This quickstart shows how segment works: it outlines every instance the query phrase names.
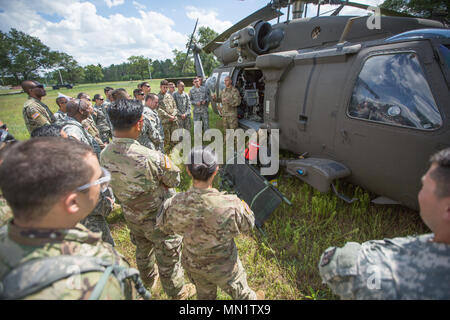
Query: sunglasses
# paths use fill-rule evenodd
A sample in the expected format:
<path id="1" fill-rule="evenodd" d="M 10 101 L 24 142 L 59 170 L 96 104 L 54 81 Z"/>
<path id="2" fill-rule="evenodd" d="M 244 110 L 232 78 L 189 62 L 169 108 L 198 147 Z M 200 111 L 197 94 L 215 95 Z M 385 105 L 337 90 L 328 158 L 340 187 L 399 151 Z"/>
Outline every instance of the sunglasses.
<path id="1" fill-rule="evenodd" d="M 143 97 L 144 93 L 139 93 L 136 95 L 142 95 Z"/>
<path id="2" fill-rule="evenodd" d="M 101 177 L 95 181 L 91 183 L 89 183 L 75 189 L 76 192 L 80 192 L 88 189 L 93 186 L 100 184 L 101 190 L 101 192 L 105 192 L 107 189 L 111 180 L 111 175 L 109 171 L 102 167 L 101 166 L 102 173 Z"/>
<path id="3" fill-rule="evenodd" d="M 32 88 L 32 89 L 39 88 L 43 88 L 45 87 L 41 84 L 39 85 L 38 85 Z"/>

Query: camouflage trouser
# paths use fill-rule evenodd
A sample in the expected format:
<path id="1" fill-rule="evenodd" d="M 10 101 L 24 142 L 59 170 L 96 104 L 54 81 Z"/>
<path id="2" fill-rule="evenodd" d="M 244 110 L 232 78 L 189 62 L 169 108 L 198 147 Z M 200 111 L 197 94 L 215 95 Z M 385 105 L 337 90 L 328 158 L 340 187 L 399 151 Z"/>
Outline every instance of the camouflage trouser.
<path id="1" fill-rule="evenodd" d="M 181 260 L 182 238 L 177 235 L 168 235 L 155 228 L 156 221 L 156 217 L 147 220 L 139 224 L 127 220 L 127 224 L 130 230 L 131 241 L 136 245 L 136 261 L 138 269 L 145 285 L 150 289 L 153 284 L 158 271 L 162 285 L 168 296 L 173 298 L 179 294 L 184 286 L 184 271 L 181 265 Z M 158 270 L 154 269 L 155 262 L 157 263 Z"/>
<path id="2" fill-rule="evenodd" d="M 109 243 L 113 246 L 115 246 L 115 243 L 112 237 L 109 226 L 107 222 L 103 216 L 99 215 L 90 215 L 81 221 L 83 225 L 91 231 L 96 232 L 102 232 L 102 240 L 105 242 Z"/>
<path id="3" fill-rule="evenodd" d="M 102 240 L 105 242 L 110 243 L 113 247 L 115 244 L 110 231 L 108 223 L 105 219 L 111 212 L 113 208 L 114 196 L 110 187 L 105 192 L 100 194 L 99 201 L 93 211 L 84 219 L 80 222 L 84 225 L 90 230 L 96 232 L 102 232 Z M 111 199 L 109 201 L 108 197 Z"/>
<path id="4" fill-rule="evenodd" d="M 238 257 L 237 260 L 232 267 L 224 265 L 217 266 L 213 268 L 200 269 L 190 268 L 186 266 L 185 270 L 191 282 L 195 284 L 197 292 L 197 300 L 214 300 L 217 296 L 217 287 L 219 287 L 228 294 L 235 300 L 257 300 L 256 294 L 248 285 L 246 277 L 246 273 Z"/>
<path id="5" fill-rule="evenodd" d="M 207 106 L 203 106 L 199 107 L 200 106 L 196 106 L 194 107 L 193 118 L 194 122 L 197 121 L 202 121 L 203 132 L 205 132 L 208 128 L 209 130 L 209 119 L 208 108 Z"/>
<path id="6" fill-rule="evenodd" d="M 0 195 L 0 227 L 7 223 L 10 218 L 12 218 L 12 214 L 11 210 L 7 204 L 5 199 Z"/>
<path id="7" fill-rule="evenodd" d="M 189 131 L 190 131 L 191 127 L 191 119 L 190 114 L 184 119 L 183 120 L 180 116 L 179 118 L 178 116 L 179 128 L 183 128 Z"/>
<path id="8" fill-rule="evenodd" d="M 222 121 L 224 130 L 229 129 L 234 129 L 238 128 L 238 121 L 237 116 L 236 114 L 230 115 L 225 115 L 225 113 L 222 117 Z"/>
<path id="9" fill-rule="evenodd" d="M 172 142 L 171 140 L 171 136 L 173 131 L 179 128 L 178 118 L 177 120 L 163 123 L 164 137 L 164 149 L 166 154 L 169 154 L 173 147 L 175 146 L 176 142 Z"/>

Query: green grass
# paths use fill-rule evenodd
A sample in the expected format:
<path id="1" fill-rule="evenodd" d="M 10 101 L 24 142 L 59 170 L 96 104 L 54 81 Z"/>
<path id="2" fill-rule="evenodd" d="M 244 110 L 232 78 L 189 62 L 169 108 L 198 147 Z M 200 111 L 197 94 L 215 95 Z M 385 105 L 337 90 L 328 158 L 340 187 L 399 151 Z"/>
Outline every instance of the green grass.
<path id="1" fill-rule="evenodd" d="M 279 189 L 292 203 L 291 207 L 283 202 L 266 222 L 263 228 L 265 235 L 256 230 L 252 234 L 238 237 L 236 241 L 240 257 L 246 271 L 249 284 L 254 290 L 264 290 L 267 299 L 337 299 L 322 282 L 317 268 L 321 253 L 330 246 L 342 246 L 349 241 L 361 242 L 373 239 L 381 239 L 430 232 L 422 222 L 418 213 L 402 206 L 374 206 L 369 201 L 374 197 L 362 189 L 342 182 L 337 184 L 338 191 L 353 197 L 357 197 L 361 200 L 350 205 L 338 199 L 331 192 L 323 194 L 281 170 L 277 180 Z M 29 138 L 22 117 L 22 109 L 26 96 L 23 94 L 11 96 L 0 96 L 0 120 L 7 123 L 12 133 L 20 140 Z M 135 248 L 129 237 L 129 231 L 118 208 L 108 218 L 117 249 L 135 267 Z M 131 94 L 139 81 L 79 85 L 70 90 L 63 88 L 58 91 L 74 97 L 79 92 L 86 92 L 92 96 L 97 93 L 103 94 L 104 86 L 123 87 Z M 54 101 L 57 95 L 57 90 L 49 90 L 43 101 L 54 111 L 58 110 Z M 181 165 L 182 172 L 181 183 L 177 191 L 188 190 L 192 182 Z M 222 128 L 220 118 L 210 110 L 210 127 Z M 153 299 L 168 299 L 160 287 L 153 295 Z M 159 92 L 159 80 L 151 80 L 152 92 Z M 218 299 L 231 299 L 219 289 Z M 218 178 L 213 185 L 219 186 Z"/>

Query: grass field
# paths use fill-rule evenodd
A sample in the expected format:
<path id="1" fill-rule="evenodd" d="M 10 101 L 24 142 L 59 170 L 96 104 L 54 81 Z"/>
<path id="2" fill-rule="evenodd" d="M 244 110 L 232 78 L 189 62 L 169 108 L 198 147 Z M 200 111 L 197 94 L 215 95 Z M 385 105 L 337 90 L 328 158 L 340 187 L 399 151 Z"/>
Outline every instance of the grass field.
<path id="1" fill-rule="evenodd" d="M 256 230 L 252 235 L 241 236 L 236 239 L 240 257 L 246 270 L 249 284 L 255 290 L 264 290 L 268 299 L 337 299 L 321 281 L 317 266 L 322 252 L 330 246 L 341 246 L 350 241 L 361 242 L 370 240 L 425 233 L 429 231 L 416 212 L 401 206 L 375 206 L 369 202 L 374 196 L 358 187 L 343 183 L 338 183 L 338 190 L 352 197 L 357 197 L 361 200 L 350 205 L 336 198 L 331 192 L 323 194 L 315 190 L 308 185 L 282 171 L 278 178 L 278 189 L 292 202 L 292 206 L 283 203 L 264 224 L 264 236 Z M 22 107 L 26 98 L 25 94 L 0 97 L 0 120 L 7 124 L 11 132 L 17 139 L 22 140 L 29 138 L 22 116 Z M 130 240 L 129 231 L 119 209 L 112 213 L 108 220 L 119 251 L 135 266 L 134 256 L 135 248 Z M 103 87 L 110 86 L 116 88 L 123 87 L 131 94 L 139 81 L 79 85 L 69 90 L 64 88 L 59 90 L 63 94 L 74 96 L 80 92 L 86 92 L 92 96 L 97 93 L 103 94 Z M 55 102 L 57 91 L 50 88 L 43 100 L 53 112 L 57 110 Z M 192 182 L 183 169 L 179 191 L 188 190 Z M 222 128 L 220 118 L 210 110 L 210 127 Z M 153 299 L 167 299 L 161 288 L 154 294 Z M 150 80 L 153 92 L 159 92 L 159 80 Z M 230 299 L 227 295 L 219 290 L 219 299 Z"/>

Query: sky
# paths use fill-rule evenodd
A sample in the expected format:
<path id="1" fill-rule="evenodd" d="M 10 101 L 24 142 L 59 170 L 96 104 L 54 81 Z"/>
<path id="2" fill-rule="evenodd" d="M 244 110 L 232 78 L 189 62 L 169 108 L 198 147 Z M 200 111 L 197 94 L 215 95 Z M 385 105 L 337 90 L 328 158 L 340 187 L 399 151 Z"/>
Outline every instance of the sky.
<path id="1" fill-rule="evenodd" d="M 162 59 L 173 58 L 172 49 L 186 51 L 185 46 L 192 32 L 197 18 L 199 18 L 198 27 L 207 26 L 220 33 L 239 21 L 267 4 L 270 0 L 184 0 L 91 0 L 87 1 L 77 0 L 0 0 L 0 31 L 7 32 L 13 28 L 39 38 L 42 42 L 53 50 L 64 52 L 72 56 L 83 66 L 99 63 L 104 66 L 125 62 L 131 55 L 141 55 L 153 59 Z M 368 11 L 347 7 L 342 10 L 340 15 L 366 15 Z M 353 0 L 356 2 L 373 5 L 378 5 L 385 0 Z M 309 3 L 308 8 L 308 16 L 315 15 L 318 7 Z M 321 5 L 321 14 L 338 6 Z M 279 20 L 284 21 L 286 15 Z M 287 9 L 281 10 L 286 13 Z"/>

